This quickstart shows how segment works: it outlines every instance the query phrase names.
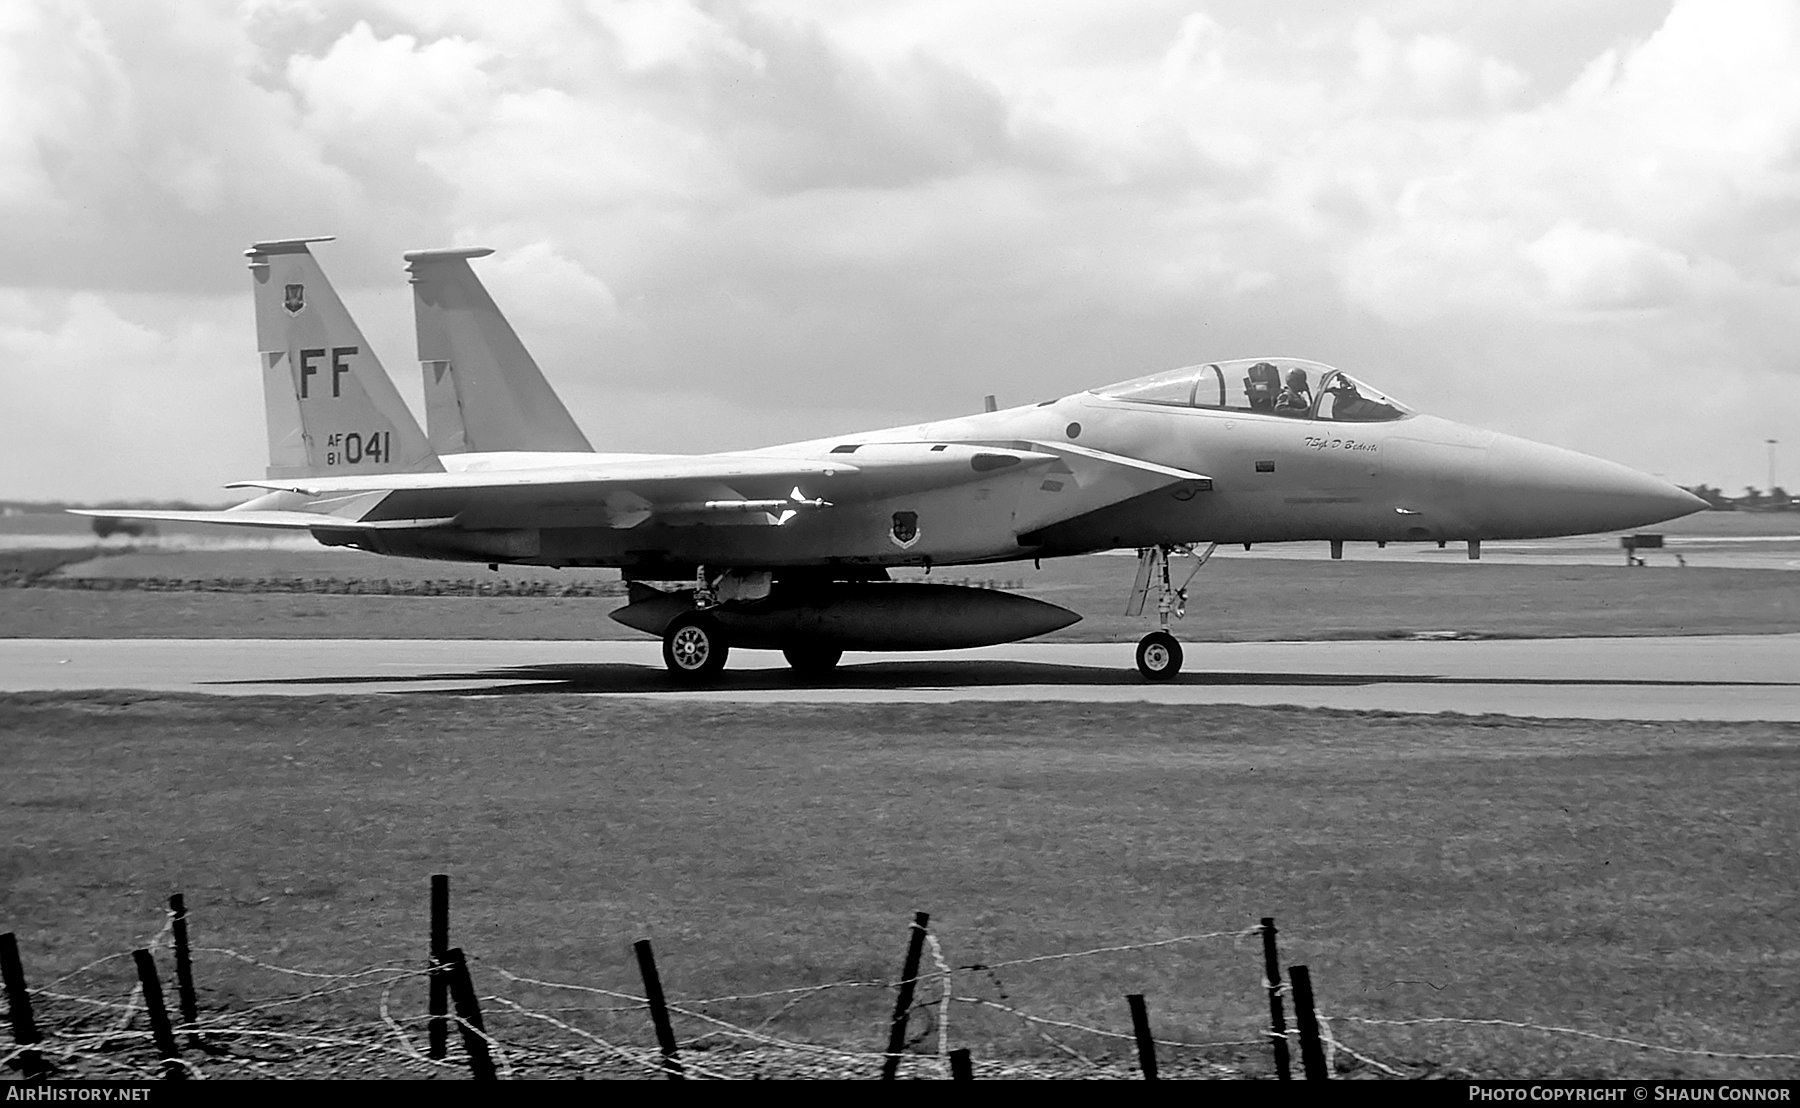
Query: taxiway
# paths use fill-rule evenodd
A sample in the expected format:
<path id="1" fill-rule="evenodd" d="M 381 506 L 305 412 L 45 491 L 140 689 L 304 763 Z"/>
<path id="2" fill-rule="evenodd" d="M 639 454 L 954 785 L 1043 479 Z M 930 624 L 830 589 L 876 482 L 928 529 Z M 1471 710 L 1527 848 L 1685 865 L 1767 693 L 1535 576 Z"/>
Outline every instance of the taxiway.
<path id="1" fill-rule="evenodd" d="M 1133 669 L 1131 644 L 1027 644 L 916 655 L 852 655 L 826 680 L 800 681 L 772 651 L 736 651 L 720 685 L 699 691 L 677 688 L 661 668 L 658 645 L 651 641 L 234 640 L 0 639 L 0 692 L 135 689 L 225 695 L 437 694 L 490 695 L 561 693 L 757 702 L 910 702 L 988 700 L 1278 705 L 1419 713 L 1450 712 L 1551 718 L 1800 721 L 1800 634 L 1789 635 L 1452 641 L 1350 641 L 1271 643 L 1188 643 L 1185 673 L 1169 684 L 1146 684 Z"/>

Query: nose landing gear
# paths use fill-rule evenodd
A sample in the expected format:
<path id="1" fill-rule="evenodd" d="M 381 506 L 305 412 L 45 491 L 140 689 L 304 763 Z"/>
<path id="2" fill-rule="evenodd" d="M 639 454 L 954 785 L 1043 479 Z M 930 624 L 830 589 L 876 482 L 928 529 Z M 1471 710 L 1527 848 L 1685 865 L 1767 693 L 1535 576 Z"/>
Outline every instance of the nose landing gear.
<path id="1" fill-rule="evenodd" d="M 1179 642 L 1168 632 L 1159 630 L 1146 635 L 1139 643 L 1136 650 L 1136 664 L 1142 674 L 1150 680 L 1167 680 L 1179 673 L 1183 662 L 1183 653 Z"/>
<path id="2" fill-rule="evenodd" d="M 1171 619 L 1184 617 L 1188 585 L 1217 549 L 1217 543 L 1213 543 L 1196 556 L 1196 563 L 1181 588 L 1172 586 L 1169 560 L 1175 554 L 1195 554 L 1189 545 L 1162 545 L 1140 549 L 1138 553 L 1138 569 L 1125 614 L 1129 616 L 1142 615 L 1151 588 L 1156 588 L 1159 629 L 1146 635 L 1137 645 L 1136 664 L 1143 676 L 1152 681 L 1168 681 L 1180 672 L 1183 662 L 1183 653 L 1179 643 L 1169 630 Z"/>

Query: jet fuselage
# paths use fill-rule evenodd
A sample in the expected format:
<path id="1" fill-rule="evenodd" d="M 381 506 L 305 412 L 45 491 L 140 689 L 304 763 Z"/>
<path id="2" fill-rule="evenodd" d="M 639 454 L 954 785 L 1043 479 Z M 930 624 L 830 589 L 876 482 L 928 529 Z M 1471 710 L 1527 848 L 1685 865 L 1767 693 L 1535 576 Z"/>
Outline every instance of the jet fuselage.
<path id="1" fill-rule="evenodd" d="M 653 519 L 631 527 L 601 524 L 590 505 L 568 504 L 565 527 L 511 518 L 505 506 L 467 507 L 455 533 L 378 536 L 384 552 L 478 561 L 496 558 L 530 564 L 623 566 L 649 578 L 682 579 L 698 565 L 764 568 L 953 565 L 1193 542 L 1258 543 L 1305 540 L 1388 542 L 1539 538 L 1637 527 L 1695 510 L 1699 502 L 1671 484 L 1601 459 L 1417 413 L 1384 422 L 1343 422 L 1251 412 L 1148 404 L 1088 392 L 1037 405 L 767 448 L 749 455 L 847 463 L 844 473 L 821 476 L 796 491 L 834 503 L 830 510 L 802 513 L 776 527 L 760 514 L 736 526 L 690 526 Z M 1027 461 L 980 471 L 966 461 L 946 472 L 941 486 L 869 499 L 866 485 L 879 474 L 865 463 L 885 447 L 929 459 L 934 443 L 992 447 L 995 457 L 1025 455 Z M 1084 465 L 1082 455 L 1044 456 L 1059 447 L 1155 464 L 1208 477 L 1208 482 L 1149 481 L 1161 486 L 1134 496 L 1119 466 Z M 545 465 L 546 455 L 463 455 L 458 470 Z M 431 509 L 409 499 L 408 514 L 429 514 Z M 909 483 L 917 486 L 917 466 L 908 458 Z"/>

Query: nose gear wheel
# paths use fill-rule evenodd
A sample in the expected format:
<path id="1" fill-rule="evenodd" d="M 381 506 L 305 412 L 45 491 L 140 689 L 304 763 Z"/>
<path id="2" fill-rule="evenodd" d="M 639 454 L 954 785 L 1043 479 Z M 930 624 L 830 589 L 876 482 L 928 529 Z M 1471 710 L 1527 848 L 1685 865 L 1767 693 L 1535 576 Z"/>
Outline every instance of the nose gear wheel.
<path id="1" fill-rule="evenodd" d="M 1143 676 L 1152 681 L 1162 681 L 1171 679 L 1179 673 L 1183 663 L 1183 652 L 1179 643 L 1169 632 L 1157 631 L 1147 635 L 1139 642 L 1136 652 L 1136 664 Z"/>

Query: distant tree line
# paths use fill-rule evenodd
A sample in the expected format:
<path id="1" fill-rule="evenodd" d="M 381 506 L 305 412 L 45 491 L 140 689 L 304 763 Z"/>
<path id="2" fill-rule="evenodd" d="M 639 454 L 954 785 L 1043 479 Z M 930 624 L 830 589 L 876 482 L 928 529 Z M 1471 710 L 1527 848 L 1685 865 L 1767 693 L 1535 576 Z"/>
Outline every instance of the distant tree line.
<path id="1" fill-rule="evenodd" d="M 1783 488 L 1777 485 L 1766 492 L 1753 486 L 1746 486 L 1742 496 L 1734 497 L 1727 496 L 1720 488 L 1704 484 L 1692 486 L 1682 486 L 1685 490 L 1706 501 L 1711 510 L 1730 511 L 1738 510 L 1751 511 L 1800 511 L 1800 503 Z"/>
<path id="2" fill-rule="evenodd" d="M 139 520 L 121 519 L 109 517 L 92 517 L 92 529 L 97 536 L 104 539 L 114 534 L 122 534 L 134 537 L 150 537 L 159 534 L 155 523 Z"/>

